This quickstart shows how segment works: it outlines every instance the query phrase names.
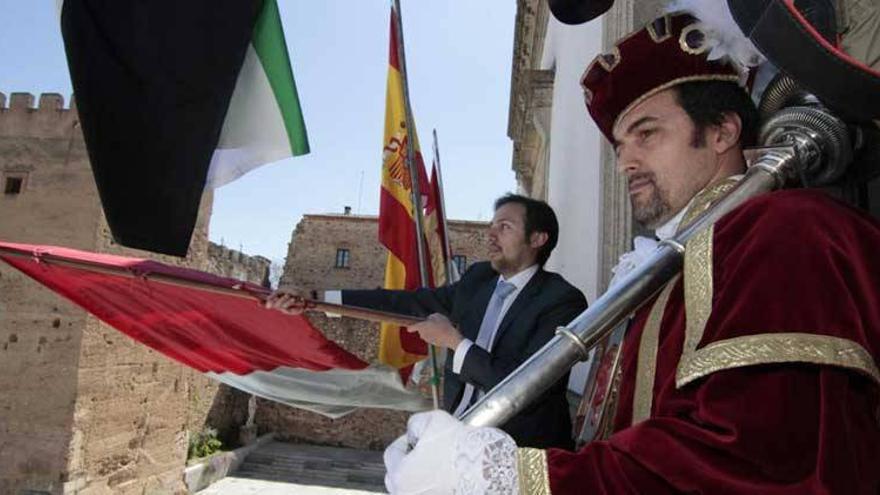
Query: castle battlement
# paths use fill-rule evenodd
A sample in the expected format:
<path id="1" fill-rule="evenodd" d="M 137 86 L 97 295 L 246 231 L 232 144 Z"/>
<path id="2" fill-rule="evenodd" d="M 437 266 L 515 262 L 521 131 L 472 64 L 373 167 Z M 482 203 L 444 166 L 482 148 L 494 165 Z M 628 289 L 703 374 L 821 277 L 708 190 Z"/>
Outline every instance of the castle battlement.
<path id="1" fill-rule="evenodd" d="M 32 93 L 20 92 L 12 92 L 7 99 L 6 94 L 0 92 L 0 137 L 70 138 L 72 130 L 79 133 L 79 123 L 74 98 L 70 97 L 70 105 L 65 108 L 63 96 L 57 93 L 42 93 L 37 99 Z"/>
<path id="2" fill-rule="evenodd" d="M 44 93 L 40 94 L 38 100 L 32 93 L 22 92 L 12 92 L 8 98 L 5 93 L 0 92 L 0 110 L 5 110 L 9 112 L 36 112 L 65 111 L 76 110 L 73 95 L 70 99 L 70 106 L 65 108 L 64 103 L 64 98 L 61 94 L 55 93 Z M 33 105 L 36 99 L 37 105 Z"/>
<path id="3" fill-rule="evenodd" d="M 248 255 L 238 250 L 228 248 L 224 246 L 210 242 L 208 246 L 209 271 L 216 274 L 234 278 L 245 279 L 257 283 L 264 283 L 268 276 L 271 263 L 269 259 L 259 255 Z"/>

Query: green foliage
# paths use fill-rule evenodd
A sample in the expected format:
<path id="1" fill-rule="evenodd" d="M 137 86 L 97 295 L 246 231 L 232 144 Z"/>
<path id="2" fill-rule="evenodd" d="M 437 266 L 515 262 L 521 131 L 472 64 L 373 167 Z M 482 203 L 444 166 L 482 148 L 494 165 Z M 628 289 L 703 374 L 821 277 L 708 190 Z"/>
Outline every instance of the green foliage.
<path id="1" fill-rule="evenodd" d="M 189 441 L 187 459 L 199 458 L 209 456 L 221 450 L 222 442 L 217 438 L 218 431 L 214 428 L 206 426 L 199 432 L 190 435 Z"/>

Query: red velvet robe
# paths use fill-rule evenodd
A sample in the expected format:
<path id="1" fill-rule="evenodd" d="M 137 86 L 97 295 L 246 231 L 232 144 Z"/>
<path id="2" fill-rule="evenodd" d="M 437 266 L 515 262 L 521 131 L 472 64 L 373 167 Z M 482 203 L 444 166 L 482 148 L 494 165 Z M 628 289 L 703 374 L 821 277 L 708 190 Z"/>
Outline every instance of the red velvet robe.
<path id="1" fill-rule="evenodd" d="M 751 200 L 717 222 L 712 237 L 712 276 L 711 309 L 697 353 L 733 338 L 753 335 L 762 339 L 741 347 L 748 362 L 726 361 L 717 369 L 677 387 L 675 374 L 683 358 L 686 315 L 682 276 L 671 292 L 660 324 L 652 405 L 648 419 L 631 425 L 639 344 L 652 303 L 646 304 L 637 314 L 624 342 L 621 382 L 613 434 L 606 440 L 592 442 L 576 453 L 547 450 L 547 467 L 552 494 L 651 494 L 690 493 L 713 494 L 880 494 L 880 396 L 876 364 L 880 353 L 880 225 L 865 215 L 815 191 L 791 190 L 771 193 Z M 814 361 L 811 347 L 795 338 L 784 348 L 761 347 L 767 334 L 781 333 L 841 337 L 836 340 L 819 338 L 820 348 L 827 339 L 844 347 Z"/>

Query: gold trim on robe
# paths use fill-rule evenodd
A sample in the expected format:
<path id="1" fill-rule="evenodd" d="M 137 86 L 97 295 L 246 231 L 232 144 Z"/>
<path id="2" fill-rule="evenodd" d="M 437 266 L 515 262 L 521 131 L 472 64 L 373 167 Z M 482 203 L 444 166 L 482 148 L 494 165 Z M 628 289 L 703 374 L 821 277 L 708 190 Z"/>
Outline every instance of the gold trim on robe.
<path id="1" fill-rule="evenodd" d="M 677 371 L 676 386 L 680 388 L 692 381 L 720 370 L 763 364 L 794 362 L 836 366 L 857 371 L 869 377 L 880 385 L 880 372 L 870 353 L 862 346 L 848 339 L 824 335 L 801 333 L 770 333 L 744 336 L 713 342 L 698 350 L 686 360 L 682 360 Z"/>
<path id="2" fill-rule="evenodd" d="M 770 333 L 750 335 L 713 342 L 698 350 L 712 309 L 713 285 L 713 245 L 714 225 L 690 239 L 687 244 L 684 265 L 684 291 L 686 314 L 686 331 L 684 347 L 676 372 L 676 386 L 679 388 L 697 379 L 718 371 L 752 365 L 795 362 L 837 366 L 860 372 L 880 384 L 880 372 L 870 353 L 859 344 L 848 339 L 817 334 L 799 333 Z M 699 194 L 682 222 L 684 226 L 735 185 L 735 181 L 727 180 Z"/>
<path id="3" fill-rule="evenodd" d="M 633 403 L 632 424 L 638 423 L 649 418 L 651 414 L 659 341 L 660 329 L 665 309 L 670 295 L 679 278 L 677 275 L 665 286 L 652 307 L 640 338 Z"/>
<path id="4" fill-rule="evenodd" d="M 517 448 L 517 467 L 519 491 L 519 495 L 551 495 L 548 469 L 547 464 L 546 451 L 542 449 L 528 448 Z"/>
<path id="5" fill-rule="evenodd" d="M 684 292 L 686 323 L 685 339 L 676 374 L 677 383 L 681 375 L 681 371 L 692 358 L 703 335 L 712 310 L 712 300 L 714 288 L 713 279 L 713 247 L 714 225 L 711 225 L 687 241 L 684 259 Z M 684 227 L 736 185 L 738 179 L 728 178 L 708 188 L 697 195 L 681 223 Z"/>

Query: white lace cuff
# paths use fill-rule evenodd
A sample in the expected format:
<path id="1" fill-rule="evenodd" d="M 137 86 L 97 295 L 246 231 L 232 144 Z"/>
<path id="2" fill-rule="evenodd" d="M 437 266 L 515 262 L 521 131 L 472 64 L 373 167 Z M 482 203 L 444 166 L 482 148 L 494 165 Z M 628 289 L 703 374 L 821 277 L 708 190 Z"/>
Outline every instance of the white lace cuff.
<path id="1" fill-rule="evenodd" d="M 459 476 L 453 492 L 457 495 L 475 495 L 479 494 L 510 495 L 518 493 L 517 454 L 517 446 L 512 438 L 499 429 L 483 427 L 470 429 L 459 436 L 455 446 L 454 471 Z"/>

